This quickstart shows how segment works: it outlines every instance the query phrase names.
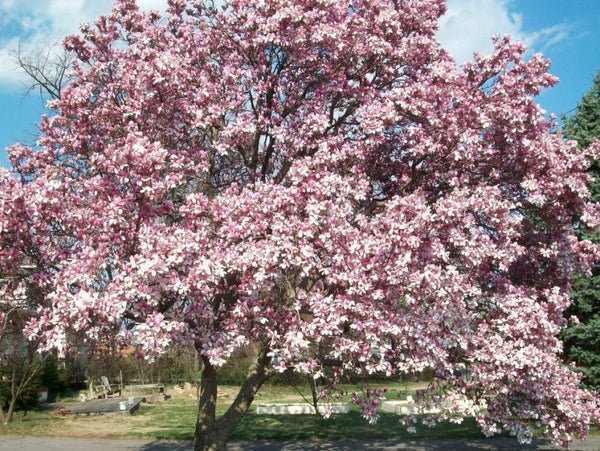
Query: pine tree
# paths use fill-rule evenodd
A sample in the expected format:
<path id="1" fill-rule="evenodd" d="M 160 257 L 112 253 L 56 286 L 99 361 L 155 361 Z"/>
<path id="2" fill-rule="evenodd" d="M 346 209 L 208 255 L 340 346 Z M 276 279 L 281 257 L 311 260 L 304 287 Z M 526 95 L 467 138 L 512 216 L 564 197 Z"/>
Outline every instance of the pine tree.
<path id="1" fill-rule="evenodd" d="M 565 352 L 568 359 L 576 363 L 579 370 L 584 374 L 583 385 L 600 391 L 600 263 L 597 263 L 590 277 L 581 277 L 574 282 L 572 296 L 573 304 L 567 311 L 567 315 L 576 315 L 581 323 L 569 327 L 565 332 Z M 596 139 L 600 139 L 600 70 L 593 80 L 593 86 L 582 98 L 578 104 L 574 115 L 564 118 L 564 134 L 567 138 L 575 140 L 581 148 L 588 148 Z M 600 161 L 595 161 L 589 172 L 594 178 L 590 187 L 593 194 L 593 202 L 600 202 Z M 590 239 L 595 242 L 600 242 L 600 228 L 593 231 L 580 231 L 580 237 Z"/>

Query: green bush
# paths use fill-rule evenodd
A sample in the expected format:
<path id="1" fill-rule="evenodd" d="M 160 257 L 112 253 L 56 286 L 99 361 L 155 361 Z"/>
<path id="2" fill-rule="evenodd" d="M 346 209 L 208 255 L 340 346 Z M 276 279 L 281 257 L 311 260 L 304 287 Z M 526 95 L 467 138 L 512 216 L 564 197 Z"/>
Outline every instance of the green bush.
<path id="1" fill-rule="evenodd" d="M 38 390 L 39 386 L 37 380 L 35 380 L 25 388 L 23 392 L 19 397 L 17 401 L 15 411 L 27 411 L 35 409 L 39 405 L 38 398 Z M 8 409 L 11 398 L 10 386 L 10 382 L 4 382 L 0 380 L 0 402 L 5 412 Z M 7 372 L 0 370 L 0 374 L 6 374 Z"/>

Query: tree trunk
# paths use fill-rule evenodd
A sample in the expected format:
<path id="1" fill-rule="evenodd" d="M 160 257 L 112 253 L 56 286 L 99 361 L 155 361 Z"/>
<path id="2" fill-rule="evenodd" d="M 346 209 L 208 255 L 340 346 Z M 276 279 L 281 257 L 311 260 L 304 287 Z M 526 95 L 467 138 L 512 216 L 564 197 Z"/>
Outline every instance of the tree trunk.
<path id="1" fill-rule="evenodd" d="M 16 372 L 14 368 L 13 368 L 11 380 L 11 387 L 10 394 L 11 396 L 9 404 L 8 409 L 5 415 L 4 414 L 3 424 L 6 425 L 12 421 L 12 419 L 16 405 L 17 400 L 20 392 L 16 383 Z"/>
<path id="2" fill-rule="evenodd" d="M 217 438 L 216 406 L 217 390 L 216 370 L 206 357 L 202 357 L 203 366 L 200 384 L 200 393 L 198 414 L 195 432 L 195 440 L 194 447 L 195 451 L 211 451 L 224 450 L 224 444 L 220 447 Z"/>
<path id="3" fill-rule="evenodd" d="M 6 414 L 4 418 L 4 425 L 6 425 L 11 422 L 13 417 L 14 411 L 16 407 L 17 398 L 16 397 L 12 397 L 10 401 L 8 409 Z"/>
<path id="4" fill-rule="evenodd" d="M 308 375 L 307 379 L 311 390 L 312 400 L 312 404 L 315 410 L 315 413 L 318 417 L 323 418 L 323 416 L 320 411 L 319 408 L 319 392 L 315 379 L 311 376 L 313 375 Z"/>
<path id="5" fill-rule="evenodd" d="M 250 406 L 257 392 L 262 385 L 273 373 L 268 370 L 270 359 L 267 345 L 260 352 L 255 362 L 250 368 L 246 377 L 235 399 L 224 415 L 217 420 L 215 415 L 216 411 L 217 388 L 216 371 L 207 358 L 202 357 L 203 366 L 199 402 L 198 417 L 196 425 L 194 451 L 224 451 L 229 437 L 245 414 Z"/>

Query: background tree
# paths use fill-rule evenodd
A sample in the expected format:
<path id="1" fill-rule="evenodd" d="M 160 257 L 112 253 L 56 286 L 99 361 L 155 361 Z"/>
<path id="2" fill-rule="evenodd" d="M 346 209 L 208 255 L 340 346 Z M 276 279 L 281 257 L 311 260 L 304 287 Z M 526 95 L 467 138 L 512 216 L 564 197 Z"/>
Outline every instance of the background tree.
<path id="1" fill-rule="evenodd" d="M 20 43 L 17 49 L 12 55 L 17 65 L 27 76 L 31 83 L 27 89 L 27 94 L 37 91 L 42 98 L 58 99 L 62 90 L 69 81 L 69 71 L 72 59 L 72 55 L 61 45 L 55 43 L 39 48 L 25 50 Z"/>
<path id="2" fill-rule="evenodd" d="M 16 145 L 8 151 L 14 170 L 2 173 L 0 264 L 9 266 L 26 257 L 35 258 L 41 294 L 39 316 L 31 320 L 26 332 L 49 348 L 67 352 L 74 341 L 102 342 L 102 350 L 133 344 L 150 357 L 160 355 L 172 342 L 193 343 L 203 365 L 195 449 L 221 449 L 265 380 L 288 369 L 318 377 L 330 376 L 331 388 L 345 375 L 405 375 L 431 369 L 435 383 L 418 401 L 423 403 L 438 393 L 469 398 L 439 415 L 442 420 L 456 410 L 475 415 L 487 435 L 506 427 L 522 441 L 530 440 L 534 423 L 559 444 L 584 435 L 599 413 L 596 395 L 578 388 L 579 376 L 561 363 L 560 333 L 574 275 L 587 271 L 599 248 L 588 240 L 577 240 L 571 221 L 576 216 L 593 228 L 600 214 L 590 200 L 585 171 L 598 146 L 581 151 L 554 134 L 532 97 L 555 82 L 540 54 L 523 61 L 524 46 L 498 37 L 492 56 L 477 55 L 459 71 L 435 38 L 438 20 L 444 11 L 443 1 L 229 1 L 222 10 L 197 1 L 170 0 L 166 17 L 140 12 L 133 0 L 119 0 L 110 13 L 65 40 L 67 50 L 74 52 L 73 79 L 52 104 L 57 115 L 42 120 L 39 149 Z M 216 418 L 217 373 L 244 346 L 257 352 L 231 408 Z M 377 420 L 378 391 L 352 397 L 369 421 Z M 455 369 L 467 367 L 472 377 L 463 378 Z"/>
<path id="3" fill-rule="evenodd" d="M 577 279 L 574 284 L 572 293 L 573 303 L 567 311 L 567 316 L 574 315 L 579 319 L 579 324 L 572 325 L 565 332 L 565 353 L 568 359 L 576 363 L 578 368 L 584 375 L 582 382 L 584 386 L 600 391 L 600 267 L 597 261 L 590 277 L 582 277 Z M 576 140 L 580 148 L 587 148 L 600 138 L 600 71 L 594 78 L 592 87 L 583 97 L 578 104 L 575 112 L 572 116 L 564 118 L 564 134 L 566 138 Z M 593 177 L 590 187 L 593 202 L 600 202 L 600 160 L 595 160 L 588 173 Z M 581 230 L 579 235 L 596 243 L 600 243 L 600 229 L 593 230 Z"/>
<path id="4" fill-rule="evenodd" d="M 43 371 L 45 362 L 50 353 L 40 354 L 37 340 L 28 340 L 23 331 L 30 318 L 36 314 L 35 294 L 31 292 L 33 288 L 29 283 L 31 271 L 36 268 L 23 262 L 9 271 L 4 270 L 0 279 L 0 422 L 7 424 L 12 421 L 16 409 L 20 407 L 26 410 L 37 404 L 37 382 Z"/>
<path id="5" fill-rule="evenodd" d="M 39 254 L 34 248 L 35 237 L 26 231 L 32 224 L 27 212 L 23 207 L 23 193 L 12 180 L 2 182 L 3 194 L 3 214 L 12 215 L 19 211 L 21 224 L 13 224 L 3 231 L 2 245 L 4 248 L 2 265 L 0 263 L 0 371 L 3 377 L 0 381 L 0 422 L 5 424 L 11 421 L 15 410 L 19 407 L 29 408 L 38 403 L 36 389 L 38 381 L 57 390 L 65 387 L 63 372 L 59 371 L 52 352 L 39 353 L 37 340 L 32 340 L 23 335 L 24 327 L 30 319 L 38 314 L 37 307 L 41 306 L 44 297 L 41 278 L 36 265 L 39 261 Z M 72 57 L 62 45 L 53 44 L 27 51 L 20 45 L 12 55 L 17 65 L 29 78 L 31 82 L 27 89 L 27 94 L 37 91 L 43 101 L 59 98 L 62 90 L 69 81 L 69 73 Z M 16 243 L 19 249 L 5 249 Z M 50 380 L 52 374 L 61 376 L 55 380 Z M 26 248 L 25 252 L 18 251 Z"/>

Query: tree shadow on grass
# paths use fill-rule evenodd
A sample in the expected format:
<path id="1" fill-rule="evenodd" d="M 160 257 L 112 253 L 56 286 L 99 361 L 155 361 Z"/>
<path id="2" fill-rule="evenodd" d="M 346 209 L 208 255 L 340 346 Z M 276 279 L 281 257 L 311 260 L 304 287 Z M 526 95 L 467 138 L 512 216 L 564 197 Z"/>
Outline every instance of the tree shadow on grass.
<path id="1" fill-rule="evenodd" d="M 346 414 L 335 415 L 328 419 L 323 419 L 313 415 L 261 415 L 249 414 L 244 417 L 232 435 L 232 440 L 360 440 L 368 439 L 389 440 L 424 440 L 451 438 L 462 438 L 481 439 L 485 438 L 473 418 L 467 418 L 460 424 L 455 424 L 443 422 L 432 428 L 417 424 L 415 433 L 409 433 L 400 422 L 401 417 L 395 414 L 381 413 L 377 425 L 372 425 L 362 418 L 358 411 L 352 411 Z"/>
<path id="2" fill-rule="evenodd" d="M 148 443 L 139 448 L 140 451 L 187 451 L 193 449 L 193 442 L 189 441 L 172 441 L 159 440 Z"/>
<path id="3" fill-rule="evenodd" d="M 352 440 L 338 441 L 281 441 L 231 442 L 228 448 L 230 451 L 302 451 L 309 450 L 330 451 L 349 451 L 368 450 L 389 451 L 393 450 L 428 451 L 496 451 L 535 450 L 557 450 L 545 442 L 535 442 L 530 445 L 519 445 L 515 439 L 498 438 L 500 439 L 447 439 L 417 440 L 370 440 L 356 441 Z"/>

